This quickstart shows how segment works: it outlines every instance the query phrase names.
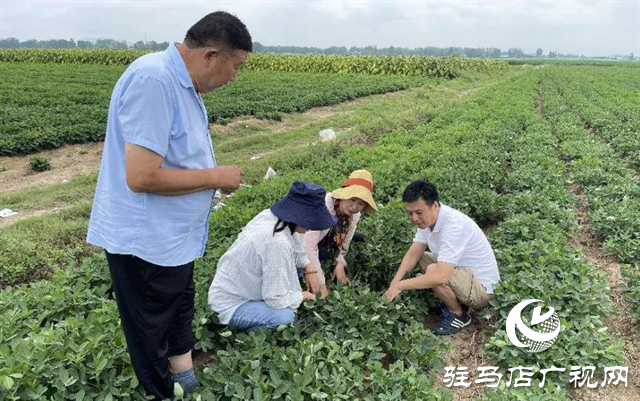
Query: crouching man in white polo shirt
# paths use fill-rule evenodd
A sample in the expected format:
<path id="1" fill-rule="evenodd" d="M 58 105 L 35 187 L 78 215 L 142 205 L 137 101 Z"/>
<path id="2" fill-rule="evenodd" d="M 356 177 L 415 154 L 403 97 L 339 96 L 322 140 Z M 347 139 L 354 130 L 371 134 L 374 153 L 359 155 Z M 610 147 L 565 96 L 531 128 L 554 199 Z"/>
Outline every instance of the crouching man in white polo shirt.
<path id="1" fill-rule="evenodd" d="M 434 184 L 422 180 L 418 180 L 411 183 L 405 190 L 402 198 L 409 217 L 418 228 L 414 241 L 405 255 L 398 270 L 385 294 L 390 302 L 404 290 L 431 289 L 442 302 L 436 308 L 442 315 L 442 320 L 433 333 L 440 335 L 454 334 L 470 324 L 469 308 L 481 309 L 487 306 L 489 301 L 494 298 L 493 287 L 500 279 L 497 263 L 492 249 L 485 235 L 473 220 L 461 212 L 440 203 L 438 193 Z M 404 280 L 405 275 L 413 270 L 418 264 L 423 274 L 417 277 Z M 431 252 L 426 252 L 427 246 Z"/>

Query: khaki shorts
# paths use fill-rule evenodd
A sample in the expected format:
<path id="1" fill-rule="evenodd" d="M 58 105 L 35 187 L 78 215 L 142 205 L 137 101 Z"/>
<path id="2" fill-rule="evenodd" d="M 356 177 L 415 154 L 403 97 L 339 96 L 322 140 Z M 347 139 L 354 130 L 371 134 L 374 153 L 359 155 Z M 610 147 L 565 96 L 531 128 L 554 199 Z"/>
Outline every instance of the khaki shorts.
<path id="1" fill-rule="evenodd" d="M 474 309 L 481 309 L 486 307 L 491 299 L 496 297 L 492 294 L 487 294 L 486 288 L 481 284 L 472 271 L 468 268 L 456 266 L 452 272 L 447 283 L 444 285 L 451 288 L 460 302 Z M 429 265 L 437 262 L 433 254 L 429 252 L 425 252 L 418 263 L 423 274 Z"/>

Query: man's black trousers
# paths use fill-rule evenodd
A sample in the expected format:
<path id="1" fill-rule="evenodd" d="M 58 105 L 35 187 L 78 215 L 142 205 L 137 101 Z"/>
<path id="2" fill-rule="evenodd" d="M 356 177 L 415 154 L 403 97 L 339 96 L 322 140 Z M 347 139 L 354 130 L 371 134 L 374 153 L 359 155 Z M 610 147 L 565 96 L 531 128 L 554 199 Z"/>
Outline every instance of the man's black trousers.
<path id="1" fill-rule="evenodd" d="M 193 280 L 194 263 L 171 267 L 158 266 L 131 255 L 110 254 L 106 252 L 123 329 L 134 370 L 138 379 L 148 394 L 152 394 L 158 399 L 173 398 L 173 382 L 170 375 L 168 357 L 182 355 L 192 350 L 194 343 L 192 324 L 194 313 L 195 286 Z"/>

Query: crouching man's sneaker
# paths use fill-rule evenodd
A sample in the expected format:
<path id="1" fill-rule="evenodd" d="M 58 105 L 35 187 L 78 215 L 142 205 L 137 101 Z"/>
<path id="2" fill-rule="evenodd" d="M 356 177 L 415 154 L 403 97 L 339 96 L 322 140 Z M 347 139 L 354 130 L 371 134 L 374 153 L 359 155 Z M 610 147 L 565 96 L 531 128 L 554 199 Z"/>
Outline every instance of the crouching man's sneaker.
<path id="1" fill-rule="evenodd" d="M 441 315 L 448 310 L 446 306 L 443 302 L 439 301 L 432 305 L 428 308 L 428 311 L 430 315 Z M 460 304 L 461 307 L 464 313 L 468 312 L 469 308 L 468 306 L 464 304 Z"/>
<path id="2" fill-rule="evenodd" d="M 461 316 L 458 316 L 448 310 L 443 310 L 443 318 L 440 323 L 438 327 L 433 331 L 434 334 L 439 335 L 451 335 L 459 332 L 463 328 L 467 326 L 471 323 L 471 318 L 469 315 L 468 310 L 463 309 L 463 312 Z"/>

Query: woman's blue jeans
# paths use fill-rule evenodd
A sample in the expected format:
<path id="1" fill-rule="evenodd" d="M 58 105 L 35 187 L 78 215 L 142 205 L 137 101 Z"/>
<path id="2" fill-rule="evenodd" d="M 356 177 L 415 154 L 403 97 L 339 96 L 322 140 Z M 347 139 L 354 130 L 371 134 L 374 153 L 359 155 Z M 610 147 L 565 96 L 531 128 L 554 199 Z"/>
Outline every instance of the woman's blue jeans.
<path id="1" fill-rule="evenodd" d="M 248 301 L 242 305 L 235 311 L 230 320 L 229 326 L 237 328 L 246 332 L 251 332 L 260 329 L 268 329 L 273 330 L 282 325 L 287 325 L 293 322 L 295 315 L 294 310 L 290 308 L 278 309 L 272 308 L 263 301 Z"/>

